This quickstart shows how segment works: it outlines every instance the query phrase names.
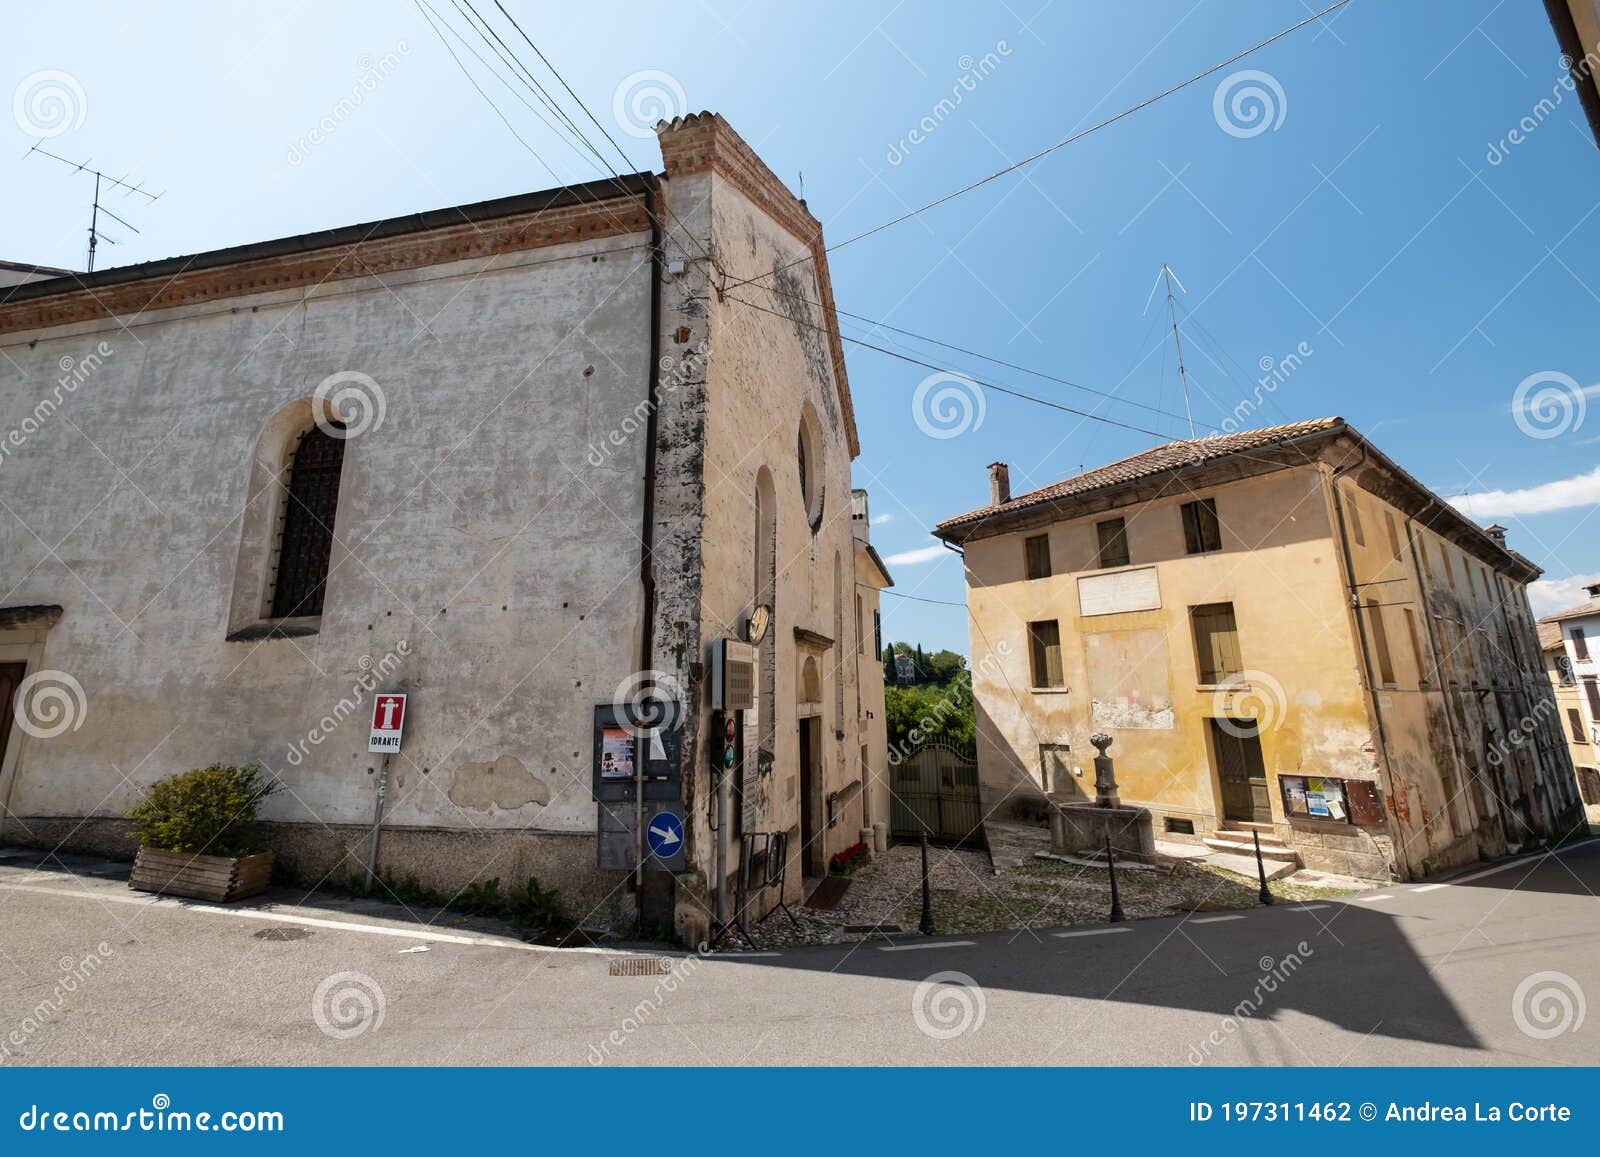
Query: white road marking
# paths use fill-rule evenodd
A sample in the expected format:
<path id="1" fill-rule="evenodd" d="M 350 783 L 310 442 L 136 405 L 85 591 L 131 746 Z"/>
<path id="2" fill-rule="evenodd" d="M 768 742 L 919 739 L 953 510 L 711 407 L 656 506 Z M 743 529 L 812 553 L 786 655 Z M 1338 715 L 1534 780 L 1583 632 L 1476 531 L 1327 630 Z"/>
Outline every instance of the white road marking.
<path id="1" fill-rule="evenodd" d="M 1355 902 L 1370 903 L 1384 902 L 1394 899 L 1393 893 L 1382 893 L 1379 894 L 1357 897 Z"/>
<path id="2" fill-rule="evenodd" d="M 412 927 L 391 927 L 263 911 L 256 909 L 234 909 L 202 904 L 183 903 L 171 898 L 148 895 L 133 896 L 112 892 L 75 890 L 18 884 L 0 884 L 0 890 L 51 895 L 75 899 L 165 908 L 175 911 L 225 916 L 245 920 L 255 920 L 441 943 L 494 947 L 528 951 L 552 951 L 539 946 L 486 937 L 477 937 L 423 930 Z M 606 950 L 578 947 L 559 951 L 616 954 L 615 950 Z"/>
<path id="3" fill-rule="evenodd" d="M 1196 924 L 1205 924 L 1217 922 L 1232 921 L 1244 919 L 1243 915 L 1231 914 L 1217 915 L 1195 918 L 1189 921 L 1189 923 Z"/>
<path id="4" fill-rule="evenodd" d="M 1131 928 L 1124 926 L 1109 927 L 1081 930 L 1056 932 L 1051 935 L 1060 938 L 1068 938 L 1130 932 Z"/>
<path id="5" fill-rule="evenodd" d="M 1310 911 L 1330 907 L 1325 903 L 1314 903 L 1310 904 L 1304 904 L 1292 906 L 1287 910 L 1294 911 Z"/>
<path id="6" fill-rule="evenodd" d="M 948 948 L 962 946 L 974 946 L 976 942 L 969 940 L 953 940 L 955 941 L 919 942 L 878 946 L 879 951 L 891 952 L 915 950 Z"/>
<path id="7" fill-rule="evenodd" d="M 1467 883 L 1490 876 L 1521 866 L 1534 866 L 1541 855 L 1529 855 L 1516 858 L 1471 874 L 1438 883 L 1419 886 L 1408 890 L 1414 893 L 1423 893 Z M 1567 845 L 1542 855 L 1558 856 L 1570 851 L 1596 843 L 1600 836 Z"/>

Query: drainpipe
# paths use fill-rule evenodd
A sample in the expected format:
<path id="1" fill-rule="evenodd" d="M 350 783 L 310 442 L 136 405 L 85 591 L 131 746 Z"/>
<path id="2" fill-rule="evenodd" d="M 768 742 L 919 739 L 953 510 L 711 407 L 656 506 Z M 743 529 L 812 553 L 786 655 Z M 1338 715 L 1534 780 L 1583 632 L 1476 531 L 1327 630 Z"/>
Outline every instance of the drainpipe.
<path id="1" fill-rule="evenodd" d="M 1385 725 L 1373 675 L 1368 634 L 1362 611 L 1344 511 L 1338 485 L 1343 476 L 1365 465 L 1368 457 L 1366 445 L 1361 445 L 1361 458 L 1355 463 L 1336 470 L 1329 470 L 1324 466 L 1324 480 L 1334 512 L 1338 530 L 1340 551 L 1351 612 L 1355 622 L 1360 651 L 1363 691 L 1371 710 L 1379 757 L 1380 775 L 1390 799 L 1394 799 L 1394 787 Z M 1398 860 L 1406 859 L 1404 839 L 1394 841 Z M 1402 865 L 1397 862 L 1397 867 L 1404 866 L 1409 873 L 1410 863 Z"/>
<path id="2" fill-rule="evenodd" d="M 643 598 L 639 669 L 641 673 L 652 670 L 656 591 L 653 569 L 653 525 L 657 468 L 657 441 L 660 380 L 661 284 L 664 271 L 661 227 L 657 211 L 655 182 L 652 178 L 644 188 L 644 203 L 650 223 L 651 277 L 648 346 L 646 448 L 641 539 L 640 579 Z M 636 752 L 635 763 L 635 865 L 633 884 L 637 910 L 642 921 L 643 868 L 645 848 L 643 757 Z"/>

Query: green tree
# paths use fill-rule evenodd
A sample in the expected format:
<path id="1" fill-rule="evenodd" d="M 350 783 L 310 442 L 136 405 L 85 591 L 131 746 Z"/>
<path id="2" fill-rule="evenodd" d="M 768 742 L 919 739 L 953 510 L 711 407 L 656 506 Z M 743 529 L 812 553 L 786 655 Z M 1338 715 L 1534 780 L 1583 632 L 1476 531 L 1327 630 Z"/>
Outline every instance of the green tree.
<path id="1" fill-rule="evenodd" d="M 969 681 L 964 675 L 945 686 L 927 685 L 885 687 L 885 712 L 887 736 L 891 752 L 906 754 L 927 743 L 944 742 L 961 749 L 970 749 L 975 737 L 975 719 Z"/>

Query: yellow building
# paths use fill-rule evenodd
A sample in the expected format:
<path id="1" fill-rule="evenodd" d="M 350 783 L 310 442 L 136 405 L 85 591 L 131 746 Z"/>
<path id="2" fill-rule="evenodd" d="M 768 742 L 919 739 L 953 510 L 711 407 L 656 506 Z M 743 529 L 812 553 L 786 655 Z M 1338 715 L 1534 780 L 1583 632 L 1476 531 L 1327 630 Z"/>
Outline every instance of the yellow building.
<path id="1" fill-rule="evenodd" d="M 1253 827 L 1275 853 L 1318 869 L 1362 875 L 1415 877 L 1567 833 L 1583 816 L 1525 590 L 1540 569 L 1504 544 L 1503 529 L 1472 524 L 1337 417 L 1168 444 L 1020 496 L 1011 496 L 1006 465 L 992 465 L 990 504 L 942 523 L 934 533 L 965 553 L 981 776 L 988 815 L 1036 812 L 1041 793 L 1093 798 L 1091 733 L 1109 733 L 1122 802 L 1149 808 L 1157 837 L 1245 849 Z"/>
<path id="2" fill-rule="evenodd" d="M 1600 732 L 1595 704 L 1600 701 L 1600 681 L 1593 673 L 1595 668 L 1588 644 L 1589 633 L 1596 627 L 1593 618 L 1600 607 L 1593 600 L 1600 597 L 1600 587 L 1590 587 L 1591 603 L 1538 620 L 1538 628 L 1545 669 L 1552 687 L 1570 758 L 1575 770 L 1580 795 L 1591 821 L 1600 823 L 1600 750 L 1596 750 Z M 1582 658 L 1574 654 L 1581 645 Z"/>

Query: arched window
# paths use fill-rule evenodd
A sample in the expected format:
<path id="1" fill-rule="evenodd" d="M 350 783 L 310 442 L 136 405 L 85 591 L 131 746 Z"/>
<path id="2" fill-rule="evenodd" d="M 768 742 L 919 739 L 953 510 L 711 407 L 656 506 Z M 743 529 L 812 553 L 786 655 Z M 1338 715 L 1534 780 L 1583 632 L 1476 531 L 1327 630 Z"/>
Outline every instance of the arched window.
<path id="1" fill-rule="evenodd" d="M 271 612 L 275 619 L 321 614 L 332 546 L 344 446 L 344 440 L 317 423 L 304 432 L 288 463 Z"/>

